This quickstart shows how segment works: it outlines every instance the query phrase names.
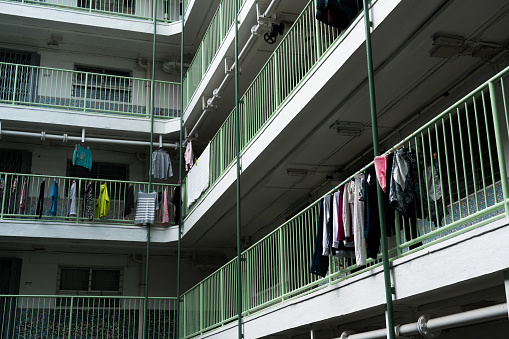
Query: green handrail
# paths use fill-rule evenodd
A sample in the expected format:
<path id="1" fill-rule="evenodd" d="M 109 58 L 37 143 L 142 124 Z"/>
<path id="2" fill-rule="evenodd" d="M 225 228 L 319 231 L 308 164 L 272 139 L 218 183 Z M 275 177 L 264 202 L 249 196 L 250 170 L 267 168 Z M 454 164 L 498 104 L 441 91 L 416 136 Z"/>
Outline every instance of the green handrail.
<path id="1" fill-rule="evenodd" d="M 177 339 L 173 322 L 175 318 L 175 310 L 177 298 L 165 297 L 149 297 L 146 301 L 144 297 L 86 295 L 0 295 L 0 339 L 15 337 L 59 337 L 69 339 L 79 337 L 110 337 L 137 338 L 141 330 L 140 320 L 143 315 L 140 311 L 146 304 L 149 321 L 147 338 L 152 339 L 164 338 Z"/>
<path id="2" fill-rule="evenodd" d="M 19 174 L 0 172 L 0 176 L 4 178 L 4 188 L 1 193 L 2 199 L 0 214 L 0 220 L 49 221 L 80 223 L 91 223 L 125 225 L 134 225 L 134 212 L 126 215 L 124 209 L 128 187 L 132 185 L 135 192 L 148 190 L 148 182 L 97 179 L 31 174 Z M 108 214 L 104 217 L 91 220 L 85 215 L 85 196 L 84 191 L 88 182 L 92 183 L 94 206 L 98 197 L 101 185 L 106 183 L 110 199 Z M 73 181 L 76 181 L 76 202 L 77 212 L 75 216 L 68 216 L 69 200 L 68 193 Z M 54 180 L 58 184 L 59 196 L 56 215 L 51 215 L 49 211 L 51 206 L 51 191 Z M 171 201 L 174 184 L 157 183 L 152 185 L 156 191 L 162 191 L 166 189 Z M 40 220 L 36 210 L 41 184 L 45 186 L 42 207 L 44 211 Z M 21 208 L 21 197 L 25 180 L 26 179 L 24 208 Z M 173 220 L 173 209 L 169 208 L 170 220 Z M 171 226 L 172 222 L 165 224 L 158 223 L 157 226 Z M 14 190 L 14 183 L 15 179 L 17 184 Z"/>
<path id="3" fill-rule="evenodd" d="M 0 72 L 5 75 L 0 81 L 0 89 L 4 95 L 0 100 L 0 104 L 19 106 L 27 106 L 56 109 L 62 109 L 68 111 L 79 111 L 88 113 L 114 115 L 121 117 L 132 117 L 149 118 L 150 98 L 147 94 L 146 89 L 152 80 L 133 77 L 126 77 L 37 66 L 24 65 L 0 62 Z M 172 119 L 180 116 L 180 83 L 155 80 L 154 88 L 155 94 L 155 114 L 157 119 Z"/>
<path id="4" fill-rule="evenodd" d="M 228 33 L 233 27 L 235 15 L 235 6 L 238 2 L 240 9 L 247 0 L 222 0 L 217 9 L 199 46 L 186 74 L 183 82 L 184 94 L 183 109 L 185 110 L 209 67 L 216 55 Z"/>
<path id="5" fill-rule="evenodd" d="M 314 1 L 310 0 L 281 42 L 269 58 L 240 100 L 243 104 L 241 108 L 240 116 L 241 134 L 240 139 L 241 151 L 243 151 L 273 117 L 296 89 L 319 63 L 321 59 L 342 35 L 343 31 L 329 26 L 315 20 L 315 10 Z M 210 187 L 235 163 L 235 109 L 233 109 L 211 141 L 211 154 Z M 313 36 L 317 34 L 321 39 L 302 39 L 303 35 Z M 193 209 L 196 203 L 189 209 L 186 204 L 184 212 L 186 216 Z M 360 12 L 362 1 L 358 0 L 358 7 Z M 322 51 L 319 55 L 317 51 Z"/>
<path id="6" fill-rule="evenodd" d="M 421 216 L 416 225 L 398 215 L 395 220 L 396 238 L 389 250 L 390 260 L 394 260 L 504 217 L 508 211 L 507 206 L 509 202 L 508 185 L 501 125 L 503 119 L 507 123 L 509 119 L 506 98 L 503 91 L 505 78 L 509 72 L 508 67 L 474 90 L 386 152 L 387 155 L 404 145 L 418 154 L 420 201 L 416 212 Z M 311 275 L 309 271 L 317 228 L 319 199 L 260 240 L 242 253 L 246 263 L 241 272 L 243 281 L 243 315 L 249 315 L 278 303 L 303 295 L 382 265 L 381 254 L 376 260 L 368 259 L 366 267 L 359 269 L 351 258 L 330 258 L 329 274 L 323 278 Z M 236 320 L 236 303 L 238 263 L 235 258 L 182 295 L 186 305 L 194 305 L 184 309 L 184 338 L 189 338 Z M 372 161 L 326 194 L 330 194 L 372 165 Z M 437 211 L 440 205 L 444 213 L 440 218 L 432 216 L 431 205 Z M 456 168 L 472 168 L 471 159 L 480 159 L 484 161 L 477 162 L 471 171 L 457 171 Z M 503 105 L 505 116 L 498 116 L 500 101 Z M 195 314 L 201 314 L 202 322 L 193 322 Z M 459 140 L 461 128 L 468 132 Z M 437 198 L 437 192 L 441 192 L 441 199 Z M 477 140 L 477 145 L 468 139 Z M 207 305 L 206 309 L 199 305 Z"/>

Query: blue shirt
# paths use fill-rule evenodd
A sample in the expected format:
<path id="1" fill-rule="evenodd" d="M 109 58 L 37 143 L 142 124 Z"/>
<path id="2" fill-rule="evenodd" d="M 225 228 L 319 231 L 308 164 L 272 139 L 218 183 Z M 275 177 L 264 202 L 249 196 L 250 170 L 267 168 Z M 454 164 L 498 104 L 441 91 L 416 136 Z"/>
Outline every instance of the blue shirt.
<path id="1" fill-rule="evenodd" d="M 57 213 L 57 202 L 59 197 L 59 193 L 58 184 L 55 180 L 53 183 L 52 190 L 50 195 L 52 199 L 52 203 L 50 213 L 55 216 Z"/>
<path id="2" fill-rule="evenodd" d="M 81 166 L 91 170 L 92 166 L 92 156 L 91 151 L 88 147 L 86 148 L 78 144 L 75 148 L 73 155 L 73 165 Z"/>

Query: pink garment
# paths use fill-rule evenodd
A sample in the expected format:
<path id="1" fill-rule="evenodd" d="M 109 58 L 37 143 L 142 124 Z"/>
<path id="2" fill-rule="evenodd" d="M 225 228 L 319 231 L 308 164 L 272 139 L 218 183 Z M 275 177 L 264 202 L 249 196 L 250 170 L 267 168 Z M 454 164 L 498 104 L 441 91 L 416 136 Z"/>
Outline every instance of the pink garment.
<path id="1" fill-rule="evenodd" d="M 27 179 L 25 178 L 23 183 L 21 196 L 20 201 L 20 209 L 23 210 L 25 209 L 26 191 Z"/>
<path id="2" fill-rule="evenodd" d="M 186 171 L 189 171 L 193 166 L 194 155 L 191 142 L 190 140 L 187 144 L 186 149 L 184 155 L 185 163 L 186 167 Z"/>
<path id="3" fill-rule="evenodd" d="M 161 211 L 161 222 L 164 223 L 168 223 L 169 221 L 168 205 L 167 192 L 167 188 L 165 188 L 163 192 L 162 204 Z"/>
<path id="4" fill-rule="evenodd" d="M 378 181 L 384 193 L 386 193 L 386 181 L 387 159 L 387 155 L 381 155 L 383 156 L 379 156 L 375 157 L 374 161 L 375 169 Z"/>

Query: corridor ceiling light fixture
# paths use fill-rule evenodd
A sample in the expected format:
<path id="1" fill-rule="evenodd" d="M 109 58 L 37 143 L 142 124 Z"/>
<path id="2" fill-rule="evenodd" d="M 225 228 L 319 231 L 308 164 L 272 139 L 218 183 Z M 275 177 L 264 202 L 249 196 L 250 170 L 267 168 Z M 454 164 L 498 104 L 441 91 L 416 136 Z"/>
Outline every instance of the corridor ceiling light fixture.
<path id="1" fill-rule="evenodd" d="M 308 170 L 304 169 L 294 169 L 290 168 L 288 169 L 287 170 L 287 175 L 290 176 L 304 177 L 308 174 Z"/>
<path id="2" fill-rule="evenodd" d="M 340 121 L 336 120 L 329 128 L 332 129 L 336 129 L 338 135 L 343 136 L 359 136 L 362 134 L 363 124 L 359 122 Z"/>
<path id="3" fill-rule="evenodd" d="M 466 47 L 464 38 L 460 36 L 452 35 L 438 33 L 433 36 L 433 46 L 434 46 L 430 52 L 430 56 L 435 57 L 444 58 L 448 59 L 460 54 L 464 51 Z"/>

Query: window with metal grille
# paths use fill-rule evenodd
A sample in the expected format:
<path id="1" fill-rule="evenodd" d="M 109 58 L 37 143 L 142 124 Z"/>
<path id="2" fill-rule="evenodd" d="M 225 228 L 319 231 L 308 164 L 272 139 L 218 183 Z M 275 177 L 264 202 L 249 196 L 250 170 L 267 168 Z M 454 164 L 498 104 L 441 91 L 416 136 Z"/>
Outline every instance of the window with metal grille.
<path id="1" fill-rule="evenodd" d="M 0 149 L 0 172 L 17 173 L 31 173 L 32 154 L 31 152 L 22 150 Z"/>
<path id="2" fill-rule="evenodd" d="M 75 73 L 73 78 L 72 93 L 73 97 L 92 99 L 92 100 L 109 101 L 127 103 L 131 102 L 131 96 L 132 82 L 130 72 L 83 66 L 76 66 L 76 71 L 81 73 Z"/>
<path id="3" fill-rule="evenodd" d="M 123 273 L 121 268 L 105 268 L 83 267 L 60 267 L 58 273 L 58 282 L 57 291 L 63 293 L 88 294 L 102 294 L 106 293 L 110 295 L 121 294 L 123 282 Z"/>
<path id="4" fill-rule="evenodd" d="M 83 167 L 73 165 L 71 160 L 68 160 L 67 165 L 67 176 L 77 178 L 85 178 L 107 180 L 112 180 L 127 181 L 129 176 L 129 164 L 118 164 L 98 162 L 92 162 L 92 167 L 90 171 Z M 110 200 L 123 200 L 126 187 L 125 183 L 121 185 L 110 184 L 108 187 L 108 192 Z M 93 185 L 93 195 L 96 196 L 100 187 L 99 185 Z M 84 197 L 84 192 L 79 193 Z"/>
<path id="5" fill-rule="evenodd" d="M 0 102 L 4 101 L 13 102 L 35 102 L 37 95 L 37 89 L 38 69 L 31 66 L 38 66 L 40 58 L 38 54 L 32 52 L 4 49 L 0 49 Z"/>
<path id="6" fill-rule="evenodd" d="M 90 9 L 94 10 L 112 12 L 124 14 L 131 14 L 131 15 L 135 14 L 135 8 L 136 0 L 78 0 L 78 7 Z"/>

